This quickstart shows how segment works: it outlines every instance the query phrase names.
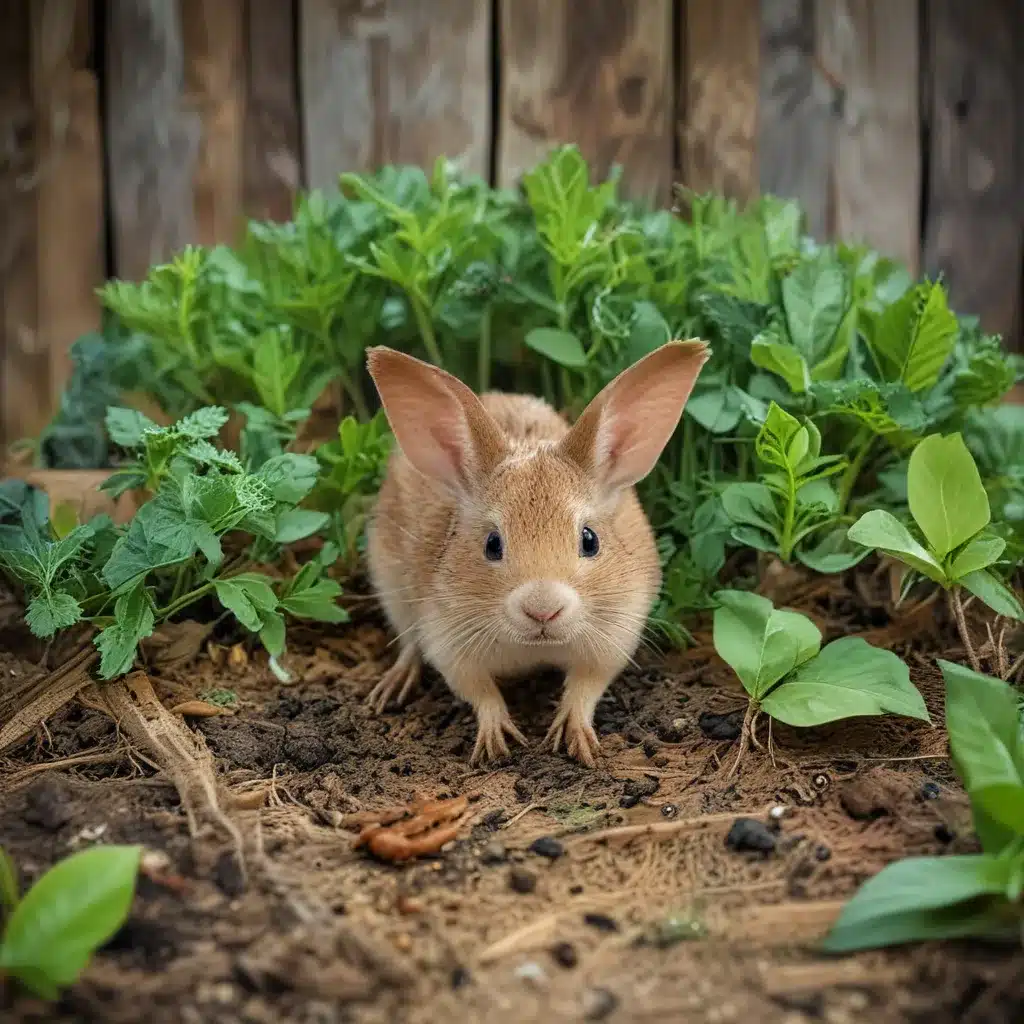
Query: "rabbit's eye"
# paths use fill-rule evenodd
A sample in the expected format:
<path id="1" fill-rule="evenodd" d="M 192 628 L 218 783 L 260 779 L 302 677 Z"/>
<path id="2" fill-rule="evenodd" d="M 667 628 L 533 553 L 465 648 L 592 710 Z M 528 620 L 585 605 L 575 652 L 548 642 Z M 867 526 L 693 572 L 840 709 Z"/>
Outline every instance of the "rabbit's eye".
<path id="1" fill-rule="evenodd" d="M 492 531 L 487 537 L 485 544 L 485 557 L 490 561 L 496 562 L 502 560 L 503 556 L 503 544 L 501 536 L 498 532 Z"/>
<path id="2" fill-rule="evenodd" d="M 590 527 L 584 527 L 581 532 L 580 541 L 580 553 L 582 557 L 590 558 L 596 556 L 599 550 L 599 540 L 597 535 Z"/>

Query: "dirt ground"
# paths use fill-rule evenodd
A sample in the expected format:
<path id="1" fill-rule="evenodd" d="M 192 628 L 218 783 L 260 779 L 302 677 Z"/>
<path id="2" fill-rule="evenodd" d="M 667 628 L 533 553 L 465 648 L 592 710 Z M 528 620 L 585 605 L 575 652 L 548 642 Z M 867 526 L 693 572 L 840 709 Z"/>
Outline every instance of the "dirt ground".
<path id="1" fill-rule="evenodd" d="M 532 745 L 480 770 L 467 763 L 475 730 L 472 715 L 430 674 L 406 709 L 375 716 L 361 702 L 394 653 L 369 601 L 354 597 L 352 626 L 292 635 L 294 683 L 278 683 L 257 653 L 246 659 L 213 642 L 188 666 L 149 672 L 155 689 L 167 707 L 221 690 L 238 696 L 229 715 L 187 719 L 211 750 L 245 848 L 244 871 L 227 836 L 208 827 L 193 839 L 175 788 L 96 706 L 70 705 L 0 766 L 0 841 L 31 881 L 58 857 L 95 840 L 141 843 L 149 850 L 132 915 L 56 1008 L 9 993 L 0 1002 L 4 1022 L 327 1024 L 334 1022 L 654 1021 L 987 1024 L 1024 1020 L 1024 960 L 1019 951 L 953 942 L 828 959 L 813 948 L 857 884 L 897 857 L 973 850 L 967 801 L 951 770 L 943 728 L 895 719 L 855 721 L 805 732 L 774 728 L 771 750 L 751 750 L 730 779 L 745 695 L 700 633 L 693 649 L 668 656 L 646 650 L 603 699 L 596 718 L 603 751 L 596 771 L 540 750 L 559 680 L 541 679 L 509 689 L 510 707 Z M 940 605 L 920 605 L 890 617 L 885 583 L 861 576 L 851 584 L 800 581 L 774 597 L 814 615 L 829 637 L 851 630 L 906 655 L 936 724 L 942 722 L 942 683 L 932 660 L 948 635 Z M 396 866 L 353 846 L 358 816 L 418 799 L 469 795 L 471 818 L 438 854 Z M 37 671 L 30 659 L 4 653 L 0 668 L 9 680 Z M 740 831 L 760 850 L 737 849 L 726 838 Z"/>

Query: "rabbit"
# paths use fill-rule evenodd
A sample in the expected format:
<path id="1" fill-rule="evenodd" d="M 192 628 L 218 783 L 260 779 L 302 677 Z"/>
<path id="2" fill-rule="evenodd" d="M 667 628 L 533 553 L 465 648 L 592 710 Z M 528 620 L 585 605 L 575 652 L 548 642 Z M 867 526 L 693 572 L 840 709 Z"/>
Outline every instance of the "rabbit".
<path id="1" fill-rule="evenodd" d="M 398 659 L 369 694 L 368 702 L 380 714 L 394 696 L 401 706 L 419 680 L 424 659 L 441 673 L 452 692 L 472 705 L 478 724 L 472 763 L 509 754 L 506 736 L 523 745 L 527 742 L 513 721 L 497 683 L 545 666 L 565 672 L 562 696 L 545 741 L 556 753 L 564 742 L 568 755 L 593 768 L 601 744 L 592 724 L 596 705 L 609 685 L 632 658 L 661 585 L 661 569 L 653 533 L 633 486 L 650 473 L 675 429 L 710 349 L 703 341 L 668 342 L 621 373 L 592 400 L 573 426 L 538 397 L 499 393 L 476 394 L 459 379 L 433 365 L 385 347 L 368 349 L 368 368 L 397 442 L 368 527 L 367 548 L 371 582 L 398 637 Z"/>

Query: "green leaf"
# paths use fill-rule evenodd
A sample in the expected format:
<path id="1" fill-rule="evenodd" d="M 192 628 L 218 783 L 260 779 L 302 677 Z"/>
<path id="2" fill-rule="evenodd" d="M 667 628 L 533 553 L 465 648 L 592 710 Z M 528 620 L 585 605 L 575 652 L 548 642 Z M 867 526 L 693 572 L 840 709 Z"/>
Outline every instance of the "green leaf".
<path id="1" fill-rule="evenodd" d="M 719 434 L 728 433 L 735 429 L 742 415 L 742 408 L 735 389 L 730 387 L 721 387 L 695 394 L 686 404 L 685 413 L 691 417 L 705 429 L 712 433 Z"/>
<path id="2" fill-rule="evenodd" d="M 886 308 L 875 321 L 869 335 L 870 345 L 880 363 L 887 380 L 904 382 L 914 393 L 924 391 L 934 386 L 955 345 L 958 328 L 956 317 L 948 308 L 942 284 L 923 282 Z"/>
<path id="3" fill-rule="evenodd" d="M 118 598 L 114 609 L 115 623 L 100 632 L 93 641 L 101 654 L 100 675 L 105 679 L 112 679 L 129 671 L 134 661 L 140 640 L 153 634 L 155 620 L 152 604 L 141 580 L 132 590 Z"/>
<path id="4" fill-rule="evenodd" d="M 773 537 L 777 536 L 780 524 L 771 491 L 764 484 L 749 482 L 728 484 L 722 491 L 721 500 L 724 511 L 731 521 L 738 525 L 751 526 L 767 533 Z"/>
<path id="5" fill-rule="evenodd" d="M 275 501 L 296 504 L 308 495 L 316 483 L 319 466 L 317 459 L 313 456 L 286 453 L 271 458 L 261 466 L 256 477 L 268 486 Z"/>
<path id="6" fill-rule="evenodd" d="M 1003 538 L 976 536 L 957 554 L 950 566 L 948 574 L 951 580 L 957 580 L 966 575 L 983 570 L 998 561 L 1006 547 L 1006 542 Z"/>
<path id="7" fill-rule="evenodd" d="M 207 439 L 217 436 L 221 429 L 228 421 L 229 415 L 226 409 L 216 406 L 212 406 L 199 409 L 180 420 L 173 428 L 178 433 L 194 440 Z"/>
<path id="8" fill-rule="evenodd" d="M 253 632 L 259 632 L 263 627 L 264 615 L 275 611 L 278 604 L 278 598 L 272 587 L 270 577 L 254 573 L 245 573 L 226 579 L 214 580 L 214 586 L 218 599 L 224 607 L 230 610 L 245 628 Z"/>
<path id="9" fill-rule="evenodd" d="M 867 882 L 847 904 L 823 944 L 824 952 L 842 953 L 928 939 L 943 939 L 986 934 L 996 919 L 988 902 L 976 903 L 979 897 L 998 896 L 1004 888 L 1004 870 L 994 857 L 979 855 L 914 857 L 889 865 Z"/>
<path id="10" fill-rule="evenodd" d="M 116 591 L 138 577 L 143 577 L 152 570 L 179 563 L 191 557 L 195 550 L 194 536 L 183 510 L 170 494 L 162 494 L 144 505 L 133 518 L 127 532 L 118 539 L 102 572 L 103 577 L 112 590 Z"/>
<path id="11" fill-rule="evenodd" d="M 821 633 L 809 618 L 798 613 L 776 609 L 768 599 L 752 593 L 728 590 L 716 593 L 715 598 L 719 605 L 714 614 L 713 633 L 716 651 L 733 669 L 752 698 L 759 700 L 780 680 L 819 652 L 821 641 Z"/>
<path id="12" fill-rule="evenodd" d="M 133 900 L 141 852 L 139 846 L 100 846 L 74 854 L 58 863 L 45 873 L 20 902 L 7 922 L 0 951 L 0 970 L 18 978 L 38 995 L 46 999 L 55 999 L 61 989 L 75 982 L 95 951 L 112 937 L 127 917 Z"/>
<path id="13" fill-rule="evenodd" d="M 811 727 L 849 717 L 877 715 L 889 713 L 926 721 L 930 719 L 921 694 L 911 682 L 906 664 L 892 652 L 874 647 L 859 637 L 843 637 L 825 646 L 818 655 L 805 662 L 779 686 L 762 700 L 762 707 L 769 715 L 790 726 Z"/>
<path id="14" fill-rule="evenodd" d="M 277 529 L 275 541 L 280 544 L 288 544 L 309 537 L 324 527 L 329 522 L 330 517 L 327 513 L 295 508 L 284 511 L 277 518 Z"/>
<path id="15" fill-rule="evenodd" d="M 957 581 L 998 614 L 1019 621 L 1024 621 L 1024 608 L 1016 595 L 995 576 L 986 570 L 980 570 L 966 574 Z"/>
<path id="16" fill-rule="evenodd" d="M 1017 696 L 1009 684 L 945 660 L 938 660 L 946 685 L 946 714 L 951 754 L 955 767 L 972 801 L 976 829 L 986 852 L 997 853 L 1017 834 L 1012 815 L 1007 821 L 1005 793 L 1024 785 L 1024 742 L 1018 722 Z M 990 789 L 991 803 L 978 795 Z"/>
<path id="17" fill-rule="evenodd" d="M 825 358 L 835 338 L 847 306 L 845 275 L 841 266 L 822 258 L 804 260 L 782 281 L 782 295 L 790 336 L 795 347 L 809 365 L 814 366 Z"/>
<path id="18" fill-rule="evenodd" d="M 754 365 L 780 376 L 794 394 L 801 394 L 808 390 L 810 383 L 810 374 L 806 361 L 797 348 L 779 342 L 769 341 L 759 337 L 752 342 L 750 355 L 751 361 Z"/>
<path id="19" fill-rule="evenodd" d="M 50 638 L 60 630 L 68 628 L 82 619 L 82 609 L 79 603 L 72 595 L 62 592 L 40 593 L 31 600 L 26 608 L 25 623 L 34 635 L 41 638 Z"/>
<path id="20" fill-rule="evenodd" d="M 134 409 L 121 407 L 110 407 L 107 411 L 105 421 L 107 432 L 112 442 L 124 448 L 132 449 L 142 447 L 145 432 L 151 430 L 155 431 L 161 428 L 148 417 Z"/>
<path id="21" fill-rule="evenodd" d="M 797 552 L 797 557 L 800 562 L 815 571 L 824 574 L 835 574 L 843 572 L 858 564 L 870 554 L 870 549 L 852 544 L 848 537 L 848 531 L 838 526 L 822 534 L 820 541 L 813 547 L 802 546 Z"/>
<path id="22" fill-rule="evenodd" d="M 336 599 L 342 592 L 342 587 L 335 580 L 323 578 L 302 589 L 295 589 L 281 601 L 281 608 L 295 617 L 313 619 L 324 622 L 337 623 L 348 621 L 348 613 L 336 604 Z"/>
<path id="23" fill-rule="evenodd" d="M 582 369 L 588 365 L 586 353 L 579 339 L 570 332 L 553 328 L 536 328 L 527 332 L 524 340 L 527 346 L 559 365 L 572 369 Z"/>
<path id="24" fill-rule="evenodd" d="M 876 509 L 864 514 L 848 531 L 848 537 L 852 542 L 876 549 L 902 561 L 935 582 L 945 586 L 947 581 L 942 567 L 923 546 L 918 543 L 903 524 L 888 512 Z"/>
<path id="25" fill-rule="evenodd" d="M 18 873 L 17 868 L 12 859 L 2 847 L 0 847 L 0 911 L 6 912 L 0 915 L 0 921 L 16 906 L 20 899 L 19 890 Z"/>
<path id="26" fill-rule="evenodd" d="M 283 616 L 276 612 L 266 611 L 262 613 L 262 626 L 258 634 L 264 647 L 273 658 L 277 658 L 284 652 L 286 636 L 285 623 Z"/>
<path id="27" fill-rule="evenodd" d="M 959 432 L 944 437 L 939 434 L 930 435 L 916 446 L 909 460 L 908 477 L 908 498 L 911 514 L 937 558 L 941 559 L 969 540 L 990 522 L 989 501 L 976 464 Z"/>

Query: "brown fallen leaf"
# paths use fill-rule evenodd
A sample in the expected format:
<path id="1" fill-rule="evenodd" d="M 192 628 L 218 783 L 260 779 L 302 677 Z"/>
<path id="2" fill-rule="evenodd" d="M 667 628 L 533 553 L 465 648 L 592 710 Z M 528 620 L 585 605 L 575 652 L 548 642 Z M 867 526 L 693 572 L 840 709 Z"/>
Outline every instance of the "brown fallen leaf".
<path id="1" fill-rule="evenodd" d="M 200 700 L 190 700 L 180 703 L 171 709 L 171 713 L 192 717 L 201 717 L 206 718 L 234 714 L 229 709 Z"/>
<path id="2" fill-rule="evenodd" d="M 391 824 L 370 824 L 363 828 L 353 845 L 355 849 L 365 846 L 376 856 L 384 860 L 399 862 L 438 853 L 444 845 L 455 839 L 472 814 L 469 810 L 469 795 L 456 798 L 418 802 L 405 809 L 406 817 Z M 390 808 L 388 816 L 395 810 Z"/>

